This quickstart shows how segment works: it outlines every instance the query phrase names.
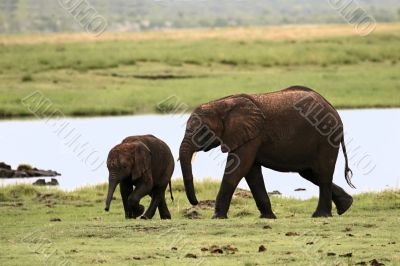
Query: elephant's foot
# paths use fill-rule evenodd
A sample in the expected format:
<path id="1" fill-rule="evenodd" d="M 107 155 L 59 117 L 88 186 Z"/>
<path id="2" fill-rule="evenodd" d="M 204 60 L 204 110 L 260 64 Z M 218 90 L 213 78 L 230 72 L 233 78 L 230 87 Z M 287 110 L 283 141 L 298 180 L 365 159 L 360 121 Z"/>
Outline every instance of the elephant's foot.
<path id="1" fill-rule="evenodd" d="M 275 214 L 271 212 L 272 213 L 268 213 L 262 214 L 261 213 L 260 218 L 271 219 L 277 219 L 277 218 Z"/>
<path id="2" fill-rule="evenodd" d="M 166 216 L 162 216 L 161 219 L 164 220 L 170 220 L 171 218 L 170 214 L 169 216 L 165 215 Z"/>
<path id="3" fill-rule="evenodd" d="M 312 216 L 313 218 L 324 217 L 332 217 L 332 216 L 331 212 L 326 211 L 322 211 L 318 210 L 314 212 Z"/>
<path id="4" fill-rule="evenodd" d="M 145 209 L 143 205 L 140 204 L 138 207 L 133 209 L 130 213 L 125 215 L 125 218 L 128 219 L 135 219 L 143 214 Z"/>
<path id="5" fill-rule="evenodd" d="M 347 211 L 351 206 L 353 202 L 353 198 L 351 196 L 347 196 L 349 197 L 341 198 L 335 202 L 335 204 L 337 209 L 337 213 L 340 215 L 341 215 Z"/>
<path id="6" fill-rule="evenodd" d="M 215 214 L 212 216 L 212 219 L 227 219 L 228 218 L 226 214 L 213 213 Z"/>
<path id="7" fill-rule="evenodd" d="M 152 218 L 147 217 L 146 215 L 142 215 L 140 219 L 146 220 L 150 220 Z"/>

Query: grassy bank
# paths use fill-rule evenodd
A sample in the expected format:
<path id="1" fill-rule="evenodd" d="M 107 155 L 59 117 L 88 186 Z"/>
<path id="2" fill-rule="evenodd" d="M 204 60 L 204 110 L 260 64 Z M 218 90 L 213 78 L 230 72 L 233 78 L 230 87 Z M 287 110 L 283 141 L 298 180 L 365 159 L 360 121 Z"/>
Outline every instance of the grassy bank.
<path id="1" fill-rule="evenodd" d="M 269 92 L 297 84 L 309 86 L 320 92 L 338 108 L 400 107 L 400 77 L 398 73 L 400 61 L 400 25 L 388 25 L 378 25 L 376 32 L 366 37 L 355 36 L 350 26 L 333 26 L 329 31 L 327 26 L 313 27 L 294 27 L 243 29 L 224 29 L 213 31 L 196 31 L 168 33 L 118 34 L 108 34 L 97 40 L 83 35 L 80 42 L 76 34 L 44 37 L 40 36 L 28 39 L 23 36 L 1 36 L 0 43 L 0 117 L 33 116 L 21 103 L 21 99 L 35 90 L 41 91 L 58 108 L 66 115 L 110 115 L 158 112 L 157 103 L 174 94 L 191 109 L 203 102 L 230 94 L 242 92 L 248 93 Z M 281 29 L 282 34 L 272 34 Z"/>
<path id="2" fill-rule="evenodd" d="M 186 265 L 190 264 L 207 265 L 367 265 L 374 259 L 386 265 L 399 265 L 400 235 L 398 231 L 399 220 L 400 196 L 399 191 L 389 191 L 378 193 L 369 193 L 356 196 L 353 207 L 343 216 L 324 219 L 315 219 L 309 218 L 316 205 L 316 199 L 303 201 L 272 196 L 273 209 L 278 216 L 278 220 L 260 220 L 251 194 L 241 191 L 236 193 L 233 199 L 228 220 L 210 220 L 213 209 L 213 200 L 218 190 L 218 183 L 208 182 L 197 184 L 196 188 L 202 203 L 197 209 L 190 208 L 185 196 L 182 183 L 174 180 L 173 185 L 175 203 L 168 202 L 173 221 L 160 221 L 157 216 L 151 221 L 123 219 L 121 199 L 117 193 L 109 214 L 103 211 L 106 185 L 87 188 L 68 193 L 53 189 L 38 188 L 31 186 L 13 186 L 0 188 L 1 230 L 0 236 L 2 244 L 0 259 L 0 265 L 39 265 L 45 262 L 56 264 L 66 262 L 77 265 L 99 264 L 108 265 Z M 193 217 L 193 210 L 199 214 L 198 219 L 188 219 L 186 213 Z M 263 252 L 258 252 L 261 245 L 267 249 Z M 148 198 L 143 201 L 147 207 Z"/>

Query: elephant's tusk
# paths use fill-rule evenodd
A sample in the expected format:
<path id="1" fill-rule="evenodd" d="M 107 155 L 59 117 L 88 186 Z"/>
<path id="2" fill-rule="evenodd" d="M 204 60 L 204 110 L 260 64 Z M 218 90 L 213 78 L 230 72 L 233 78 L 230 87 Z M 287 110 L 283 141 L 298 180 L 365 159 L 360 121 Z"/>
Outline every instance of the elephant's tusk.
<path id="1" fill-rule="evenodd" d="M 192 158 L 191 162 L 193 163 L 195 161 L 197 152 L 194 152 L 192 156 Z"/>

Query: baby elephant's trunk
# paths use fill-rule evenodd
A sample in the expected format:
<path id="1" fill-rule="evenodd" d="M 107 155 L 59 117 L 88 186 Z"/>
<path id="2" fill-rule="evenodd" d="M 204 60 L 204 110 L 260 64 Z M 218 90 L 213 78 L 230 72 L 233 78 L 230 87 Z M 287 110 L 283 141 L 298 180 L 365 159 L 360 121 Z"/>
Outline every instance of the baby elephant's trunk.
<path id="1" fill-rule="evenodd" d="M 118 183 L 117 181 L 111 180 L 109 182 L 108 192 L 106 202 L 105 211 L 109 211 L 110 206 L 114 192 Z"/>

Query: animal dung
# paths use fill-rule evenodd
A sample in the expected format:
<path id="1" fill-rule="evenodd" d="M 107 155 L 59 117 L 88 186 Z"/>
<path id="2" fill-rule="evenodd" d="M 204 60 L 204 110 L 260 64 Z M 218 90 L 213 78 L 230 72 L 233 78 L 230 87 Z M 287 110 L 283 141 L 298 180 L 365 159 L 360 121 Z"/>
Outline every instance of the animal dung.
<path id="1" fill-rule="evenodd" d="M 287 236 L 299 236 L 299 234 L 295 232 L 288 232 L 284 235 Z"/>
<path id="2" fill-rule="evenodd" d="M 189 253 L 185 255 L 185 258 L 197 258 L 197 255 L 190 253 Z"/>
<path id="3" fill-rule="evenodd" d="M 266 251 L 266 247 L 264 245 L 260 245 L 258 251 L 259 252 L 265 252 Z"/>

